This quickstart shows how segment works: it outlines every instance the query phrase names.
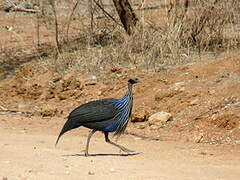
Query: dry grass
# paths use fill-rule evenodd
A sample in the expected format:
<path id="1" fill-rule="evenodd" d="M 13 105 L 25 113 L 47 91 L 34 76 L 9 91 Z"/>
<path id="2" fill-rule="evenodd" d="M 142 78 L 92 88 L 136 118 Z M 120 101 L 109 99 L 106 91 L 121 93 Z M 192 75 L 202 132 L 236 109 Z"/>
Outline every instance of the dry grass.
<path id="1" fill-rule="evenodd" d="M 173 0 L 162 8 L 152 11 L 137 11 L 140 21 L 133 36 L 127 36 L 121 26 L 112 20 L 112 17 L 117 19 L 116 14 L 112 7 L 107 9 L 111 18 L 102 12 L 100 8 L 95 5 L 92 12 L 94 19 L 79 16 L 80 8 L 76 8 L 74 3 L 69 1 L 64 1 L 55 2 L 56 9 L 54 10 L 50 3 L 38 3 L 43 13 L 37 18 L 40 23 L 44 23 L 50 29 L 54 30 L 57 22 L 59 27 L 55 34 L 58 47 L 57 49 L 61 48 L 61 52 L 57 56 L 49 54 L 49 58 L 44 63 L 55 72 L 66 72 L 70 69 L 75 69 L 79 72 L 95 71 L 99 72 L 103 70 L 108 66 L 146 66 L 156 70 L 163 65 L 184 63 L 192 61 L 192 56 L 197 54 L 201 55 L 205 53 L 218 53 L 235 49 L 240 45 L 240 32 L 233 28 L 240 25 L 240 2 L 237 0 L 226 1 L 214 0 L 210 1 L 198 0 Z M 65 5 L 72 8 L 75 12 L 65 12 L 65 19 L 61 19 L 59 14 L 62 14 L 61 7 Z M 160 26 L 158 22 L 151 19 L 153 14 L 162 18 L 158 19 L 163 21 Z M 74 36 L 68 38 L 68 31 L 72 32 L 75 30 Z M 237 35 L 231 36 L 232 31 Z M 69 30 L 69 26 L 75 27 Z M 75 26 L 77 22 L 80 26 Z"/>

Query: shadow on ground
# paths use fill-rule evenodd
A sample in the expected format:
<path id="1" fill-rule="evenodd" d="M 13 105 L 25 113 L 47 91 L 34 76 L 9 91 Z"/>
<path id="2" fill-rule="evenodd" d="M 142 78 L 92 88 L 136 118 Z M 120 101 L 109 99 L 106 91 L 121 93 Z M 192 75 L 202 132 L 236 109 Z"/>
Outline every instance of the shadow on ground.
<path id="1" fill-rule="evenodd" d="M 87 155 L 92 157 L 97 156 L 133 156 L 141 154 L 141 152 L 137 153 L 130 153 L 124 154 L 118 153 L 114 154 L 116 153 L 104 153 L 92 154 Z M 84 155 L 86 154 L 72 154 L 68 155 L 62 155 L 66 157 L 67 156 L 73 156 L 88 157 Z"/>

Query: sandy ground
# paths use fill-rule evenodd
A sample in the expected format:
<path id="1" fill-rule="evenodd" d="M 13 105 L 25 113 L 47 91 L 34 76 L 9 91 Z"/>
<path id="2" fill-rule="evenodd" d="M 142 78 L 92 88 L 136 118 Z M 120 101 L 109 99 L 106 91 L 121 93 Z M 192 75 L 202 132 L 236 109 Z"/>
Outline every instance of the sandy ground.
<path id="1" fill-rule="evenodd" d="M 83 90 L 76 90 L 81 94 L 72 97 L 70 93 L 77 83 L 70 78 L 69 90 L 65 91 L 64 86 L 69 79 L 64 79 L 56 84 L 56 91 L 45 85 L 51 82 L 51 78 L 43 78 L 49 74 L 40 75 L 36 78 L 31 78 L 24 84 L 22 80 L 25 70 L 35 66 L 27 65 L 10 80 L 2 81 L 0 88 L 0 146 L 1 150 L 0 157 L 0 180 L 13 180 L 18 179 L 22 180 L 79 179 L 128 179 L 132 180 L 145 179 L 181 179 L 185 180 L 189 179 L 230 180 L 240 178 L 240 149 L 239 138 L 240 134 L 239 117 L 240 108 L 239 103 L 239 80 L 240 76 L 239 55 L 234 58 L 227 58 L 205 63 L 198 63 L 185 67 L 170 69 L 168 73 L 154 74 L 156 75 L 145 74 L 139 77 L 144 80 L 141 85 L 135 87 L 135 106 L 133 110 L 135 119 L 138 115 L 143 122 L 131 122 L 126 130 L 131 132 L 149 137 L 157 137 L 159 141 L 143 139 L 130 135 L 124 135 L 118 142 L 141 153 L 137 154 L 122 155 L 119 150 L 104 142 L 104 136 L 100 133 L 93 136 L 90 146 L 91 157 L 84 157 L 82 151 L 85 147 L 88 130 L 81 128 L 63 136 L 56 149 L 54 146 L 57 136 L 65 121 L 68 113 L 76 106 L 94 98 L 115 97 L 121 97 L 125 88 L 111 89 L 111 82 L 104 84 L 100 82 L 93 86 L 84 86 Z M 172 113 L 174 120 L 169 122 L 166 126 L 155 129 L 149 126 L 146 118 L 141 118 L 140 114 L 145 112 L 152 113 L 162 110 Z M 184 82 L 184 86 L 181 91 L 170 91 L 178 82 Z M 47 91 L 52 92 L 54 96 L 49 101 Z M 117 88 L 126 86 L 124 80 Z M 97 95 L 100 90 L 107 93 L 103 95 Z M 65 101 L 57 96 L 66 95 Z M 165 84 L 158 78 L 166 78 Z M 40 83 L 37 87 L 35 82 Z M 142 129 L 139 125 L 144 125 Z"/>
<path id="2" fill-rule="evenodd" d="M 126 180 L 143 179 L 164 180 L 173 179 L 182 180 L 194 179 L 225 180 L 240 179 L 240 96 L 239 92 L 240 86 L 240 66 L 239 51 L 225 57 L 220 56 L 215 59 L 210 59 L 203 57 L 197 62 L 180 66 L 159 68 L 159 72 L 151 73 L 145 69 L 133 69 L 121 67 L 111 67 L 105 70 L 107 78 L 98 77 L 96 84 L 91 85 L 87 84 L 87 78 L 83 76 L 79 77 L 70 71 L 65 75 L 56 75 L 40 63 L 34 61 L 30 62 L 34 47 L 38 43 L 35 28 L 30 28 L 36 25 L 36 15 L 0 12 L 0 31 L 3 48 L 9 48 L 0 59 L 0 146 L 1 150 L 0 157 L 0 180 L 15 180 L 86 179 L 106 179 Z M 88 130 L 82 128 L 63 136 L 56 149 L 54 145 L 58 134 L 69 112 L 75 107 L 87 101 L 109 97 L 122 97 L 126 89 L 126 83 L 129 77 L 139 77 L 142 81 L 141 85 L 134 86 L 135 96 L 133 121 L 129 125 L 127 131 L 150 138 L 144 139 L 130 135 L 125 135 L 119 139 L 119 143 L 139 152 L 139 154 L 121 154 L 119 150 L 104 142 L 104 136 L 100 133 L 94 134 L 90 144 L 90 157 L 85 157 L 81 151 L 85 148 Z M 148 121 L 149 116 L 160 111 L 172 113 L 173 119 L 162 126 L 155 124 L 150 125 Z M 16 47 L 27 48 L 25 56 L 20 57 L 8 58 L 8 52 L 12 54 L 17 53 L 10 48 Z M 53 41 L 52 31 L 41 27 L 40 37 L 44 35 L 45 39 L 39 43 Z M 7 75 L 12 74 L 5 71 L 15 69 L 15 73 L 7 79 Z M 152 137 L 159 140 L 148 140 Z M 8 27 L 13 27 L 10 31 Z"/>
<path id="3" fill-rule="evenodd" d="M 29 132 L 15 128 L 13 129 L 1 128 L 0 133 L 1 150 L 0 157 L 0 178 L 5 179 L 16 179 L 27 180 L 43 179 L 47 180 L 54 179 L 101 179 L 165 179 L 195 179 L 208 179 L 210 180 L 219 179 L 237 180 L 240 176 L 240 150 L 239 146 L 218 146 L 199 144 L 183 143 L 164 141 L 151 141 L 145 140 L 129 135 L 124 135 L 119 141 L 119 143 L 126 145 L 140 153 L 131 155 L 121 154 L 119 150 L 104 142 L 103 134 L 97 132 L 90 143 L 90 157 L 84 157 L 81 151 L 85 146 L 86 138 L 88 131 L 82 128 L 79 136 L 74 136 L 70 134 L 64 135 L 56 149 L 54 145 L 57 135 L 54 135 L 50 132 Z"/>
<path id="4" fill-rule="evenodd" d="M 81 128 L 63 136 L 56 149 L 54 146 L 57 136 L 65 121 L 68 113 L 76 106 L 90 100 L 101 90 L 108 89 L 104 95 L 98 96 L 98 98 L 111 97 L 121 97 L 124 89 L 111 89 L 112 84 L 104 84 L 100 82 L 93 86 L 84 86 L 83 90 L 76 91 L 84 95 L 70 97 L 68 93 L 73 87 L 69 87 L 69 91 L 53 91 L 56 96 L 50 100 L 45 98 L 45 93 L 51 90 L 46 84 L 52 80 L 41 75 L 36 79 L 30 78 L 26 85 L 17 77 L 25 73 L 24 68 L 10 80 L 1 82 L 0 103 L 0 180 L 18 180 L 83 179 L 128 179 L 132 180 L 145 179 L 182 179 L 237 180 L 240 176 L 239 111 L 239 92 L 235 90 L 239 88 L 239 58 L 226 58 L 222 60 L 210 61 L 205 64 L 195 64 L 188 67 L 172 69 L 171 73 L 151 75 L 147 74 L 140 76 L 143 81 L 141 86 L 135 86 L 135 102 L 134 117 L 140 116 L 142 112 L 152 113 L 161 110 L 173 113 L 174 119 L 163 127 L 153 128 L 148 126 L 147 118 L 144 122 L 131 122 L 126 130 L 131 132 L 149 137 L 157 137 L 158 141 L 145 139 L 130 135 L 124 135 L 118 142 L 140 153 L 137 154 L 122 155 L 119 150 L 104 142 L 103 134 L 99 133 L 94 135 L 90 144 L 90 157 L 85 157 L 81 151 L 85 148 L 88 130 Z M 178 92 L 168 90 L 179 82 L 185 82 L 184 89 Z M 60 90 L 67 79 L 55 84 Z M 67 101 L 62 100 L 57 97 L 65 93 Z M 158 77 L 160 75 L 168 81 L 164 84 Z M 35 86 L 36 81 L 43 84 L 42 86 Z M 125 81 L 118 86 L 125 87 Z M 39 89 L 40 95 L 36 94 Z M 143 129 L 138 127 L 144 125 Z M 33 66 L 24 66 L 28 68 Z"/>

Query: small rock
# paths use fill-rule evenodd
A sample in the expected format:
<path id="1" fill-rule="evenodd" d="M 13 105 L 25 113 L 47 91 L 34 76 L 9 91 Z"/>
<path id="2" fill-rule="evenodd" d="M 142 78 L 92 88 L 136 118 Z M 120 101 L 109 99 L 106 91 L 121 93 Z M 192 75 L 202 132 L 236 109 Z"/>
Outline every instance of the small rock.
<path id="1" fill-rule="evenodd" d="M 21 130 L 20 132 L 24 134 L 25 132 L 26 134 L 26 130 Z"/>
<path id="2" fill-rule="evenodd" d="M 133 139 L 138 140 L 142 140 L 142 138 L 140 137 L 136 137 Z"/>
<path id="3" fill-rule="evenodd" d="M 69 175 L 71 173 L 69 171 L 65 171 L 65 174 Z"/>
<path id="4" fill-rule="evenodd" d="M 120 67 L 111 67 L 110 70 L 112 72 L 120 73 L 122 70 L 122 68 Z"/>
<path id="5" fill-rule="evenodd" d="M 102 95 L 102 91 L 98 91 L 98 93 L 97 93 L 99 96 Z"/>
<path id="6" fill-rule="evenodd" d="M 94 80 L 96 80 L 98 78 L 94 75 L 93 74 L 91 78 Z"/>
<path id="7" fill-rule="evenodd" d="M 218 117 L 218 115 L 217 114 L 213 114 L 211 117 L 211 118 L 214 122 Z"/>
<path id="8" fill-rule="evenodd" d="M 172 116 L 170 113 L 165 112 L 161 111 L 163 112 L 159 112 L 154 114 L 149 117 L 148 121 L 150 125 L 154 125 L 153 124 L 162 126 L 163 124 L 170 120 L 171 120 Z"/>
<path id="9" fill-rule="evenodd" d="M 89 170 L 88 175 L 94 175 L 95 174 L 94 171 L 90 171 Z"/>
<path id="10" fill-rule="evenodd" d="M 148 126 L 147 125 L 146 123 L 138 123 L 138 124 L 137 128 L 140 129 L 144 129 Z"/>
<path id="11" fill-rule="evenodd" d="M 110 168 L 110 172 L 112 173 L 116 171 L 114 168 Z"/>
<path id="12" fill-rule="evenodd" d="M 62 78 L 62 76 L 58 75 L 54 75 L 54 77 L 52 79 L 53 82 L 55 83 L 61 80 Z"/>
<path id="13" fill-rule="evenodd" d="M 0 110 L 3 111 L 7 111 L 8 109 L 0 105 Z"/>
<path id="14" fill-rule="evenodd" d="M 190 104 L 191 105 L 197 105 L 199 103 L 199 99 L 195 99 L 191 101 Z"/>
<path id="15" fill-rule="evenodd" d="M 202 151 L 202 152 L 199 153 L 202 155 L 207 155 L 207 153 Z"/>
<path id="16" fill-rule="evenodd" d="M 96 85 L 97 83 L 97 81 L 91 80 L 93 81 L 89 81 L 85 83 L 86 86 L 91 85 Z"/>
<path id="17" fill-rule="evenodd" d="M 28 173 L 33 173 L 34 171 L 34 169 L 30 169 L 29 168 Z"/>
<path id="18" fill-rule="evenodd" d="M 86 85 L 84 86 L 95 85 L 97 84 L 97 77 L 95 75 L 91 75 L 87 77 L 86 77 L 84 81 L 86 82 L 84 84 Z"/>
<path id="19" fill-rule="evenodd" d="M 8 178 L 7 177 L 3 177 L 2 180 L 8 180 Z"/>
<path id="20" fill-rule="evenodd" d="M 147 121 L 147 119 L 149 115 L 150 114 L 146 111 L 142 111 L 139 113 L 135 113 L 132 115 L 131 122 L 142 122 Z"/>

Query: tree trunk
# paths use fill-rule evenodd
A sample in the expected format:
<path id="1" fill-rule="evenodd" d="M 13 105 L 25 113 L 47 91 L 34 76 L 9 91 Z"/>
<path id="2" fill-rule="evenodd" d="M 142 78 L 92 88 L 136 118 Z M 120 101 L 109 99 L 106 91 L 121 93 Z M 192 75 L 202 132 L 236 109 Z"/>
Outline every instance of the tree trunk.
<path id="1" fill-rule="evenodd" d="M 121 21 L 123 25 L 126 32 L 130 35 L 131 35 L 136 24 L 138 20 L 136 16 L 131 7 L 130 2 L 129 4 L 128 0 L 113 0 L 113 2 L 117 11 Z"/>

